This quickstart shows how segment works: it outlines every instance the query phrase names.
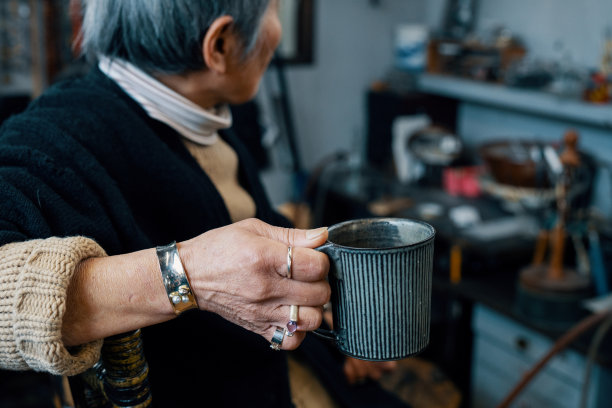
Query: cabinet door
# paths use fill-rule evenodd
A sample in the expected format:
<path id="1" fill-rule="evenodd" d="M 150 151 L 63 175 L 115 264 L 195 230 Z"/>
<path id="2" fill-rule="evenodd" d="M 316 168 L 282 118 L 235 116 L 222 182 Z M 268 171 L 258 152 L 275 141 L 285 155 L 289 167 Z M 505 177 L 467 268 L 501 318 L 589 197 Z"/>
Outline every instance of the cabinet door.
<path id="1" fill-rule="evenodd" d="M 522 357 L 513 351 L 496 343 L 486 336 L 477 335 L 474 345 L 472 383 L 473 407 L 478 408 L 486 408 L 495 406 L 500 403 L 515 385 L 519 382 L 523 375 L 535 362 Z M 579 406 L 580 391 L 579 378 L 572 382 L 568 377 L 558 375 L 555 371 L 543 369 L 514 401 L 513 407 L 532 408 L 550 407 L 567 408 L 575 408 Z"/>
<path id="2" fill-rule="evenodd" d="M 477 408 L 497 406 L 522 378 L 524 374 L 536 364 L 549 350 L 553 344 L 552 340 L 532 330 L 509 318 L 479 304 L 474 307 L 473 321 L 474 336 L 472 374 L 472 396 L 473 406 Z M 513 407 L 562 407 L 574 408 L 579 406 L 585 372 L 585 357 L 576 351 L 568 349 L 552 358 L 548 363 L 532 380 L 514 402 Z M 604 396 L 612 385 L 610 372 L 595 364 L 591 373 L 591 383 L 589 387 L 589 407 L 608 407 L 609 395 Z"/>

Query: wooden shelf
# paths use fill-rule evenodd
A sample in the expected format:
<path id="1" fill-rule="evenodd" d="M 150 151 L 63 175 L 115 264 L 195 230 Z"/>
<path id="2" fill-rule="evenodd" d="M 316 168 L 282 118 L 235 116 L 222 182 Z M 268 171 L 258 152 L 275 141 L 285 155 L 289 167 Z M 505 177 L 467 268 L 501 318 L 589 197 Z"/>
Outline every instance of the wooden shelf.
<path id="1" fill-rule="evenodd" d="M 528 90 L 517 88 L 512 88 L 499 84 L 488 83 L 442 75 L 428 74 L 422 74 L 419 78 L 418 87 L 423 92 L 499 108 L 512 110 L 539 116 L 549 117 L 554 119 L 600 127 L 612 130 L 612 104 L 603 105 L 591 104 L 586 102 L 541 91 Z"/>

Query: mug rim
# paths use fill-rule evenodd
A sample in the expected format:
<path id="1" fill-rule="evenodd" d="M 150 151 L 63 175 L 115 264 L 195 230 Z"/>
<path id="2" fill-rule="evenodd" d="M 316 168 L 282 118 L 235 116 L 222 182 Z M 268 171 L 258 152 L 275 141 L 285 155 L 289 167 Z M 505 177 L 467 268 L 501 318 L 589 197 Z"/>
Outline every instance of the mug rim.
<path id="1" fill-rule="evenodd" d="M 343 221 L 328 227 L 328 233 L 331 233 L 332 231 L 347 225 L 363 222 L 395 222 L 419 224 L 427 228 L 431 234 L 425 238 L 417 241 L 410 244 L 394 246 L 371 248 L 356 247 L 339 244 L 330 240 L 328 235 L 327 243 L 337 247 L 354 250 L 365 251 L 373 251 L 388 250 L 409 248 L 419 246 L 424 244 L 435 238 L 436 232 L 435 228 L 430 224 L 421 220 L 412 218 L 390 217 L 371 217 L 367 218 L 361 218 Z"/>

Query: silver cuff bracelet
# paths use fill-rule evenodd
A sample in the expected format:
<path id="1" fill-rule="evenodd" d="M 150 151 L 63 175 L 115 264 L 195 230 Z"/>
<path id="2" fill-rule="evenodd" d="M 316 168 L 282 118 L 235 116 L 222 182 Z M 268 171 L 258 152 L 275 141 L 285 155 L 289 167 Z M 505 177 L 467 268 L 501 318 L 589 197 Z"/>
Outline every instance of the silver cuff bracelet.
<path id="1" fill-rule="evenodd" d="M 162 278 L 170 302 L 176 315 L 178 315 L 187 310 L 198 307 L 195 297 L 191 289 L 189 281 L 184 269 L 177 250 L 176 242 L 173 242 L 165 246 L 160 246 L 156 248 L 157 255 L 159 262 Z"/>

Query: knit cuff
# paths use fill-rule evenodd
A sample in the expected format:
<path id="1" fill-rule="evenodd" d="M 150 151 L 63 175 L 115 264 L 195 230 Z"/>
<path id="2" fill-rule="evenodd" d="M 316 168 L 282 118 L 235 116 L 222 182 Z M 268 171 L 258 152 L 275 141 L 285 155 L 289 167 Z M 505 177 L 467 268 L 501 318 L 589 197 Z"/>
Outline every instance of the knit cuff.
<path id="1" fill-rule="evenodd" d="M 15 343 L 19 361 L 24 362 L 28 368 L 60 375 L 73 375 L 84 371 L 98 361 L 103 340 L 94 341 L 68 350 L 63 344 L 61 331 L 63 318 L 66 308 L 66 297 L 67 289 L 76 267 L 82 260 L 92 257 L 106 256 L 104 250 L 93 240 L 83 237 L 71 237 L 67 238 L 50 238 L 42 240 L 28 241 L 17 245 L 29 245 L 29 252 L 18 278 L 14 296 L 13 326 Z"/>

